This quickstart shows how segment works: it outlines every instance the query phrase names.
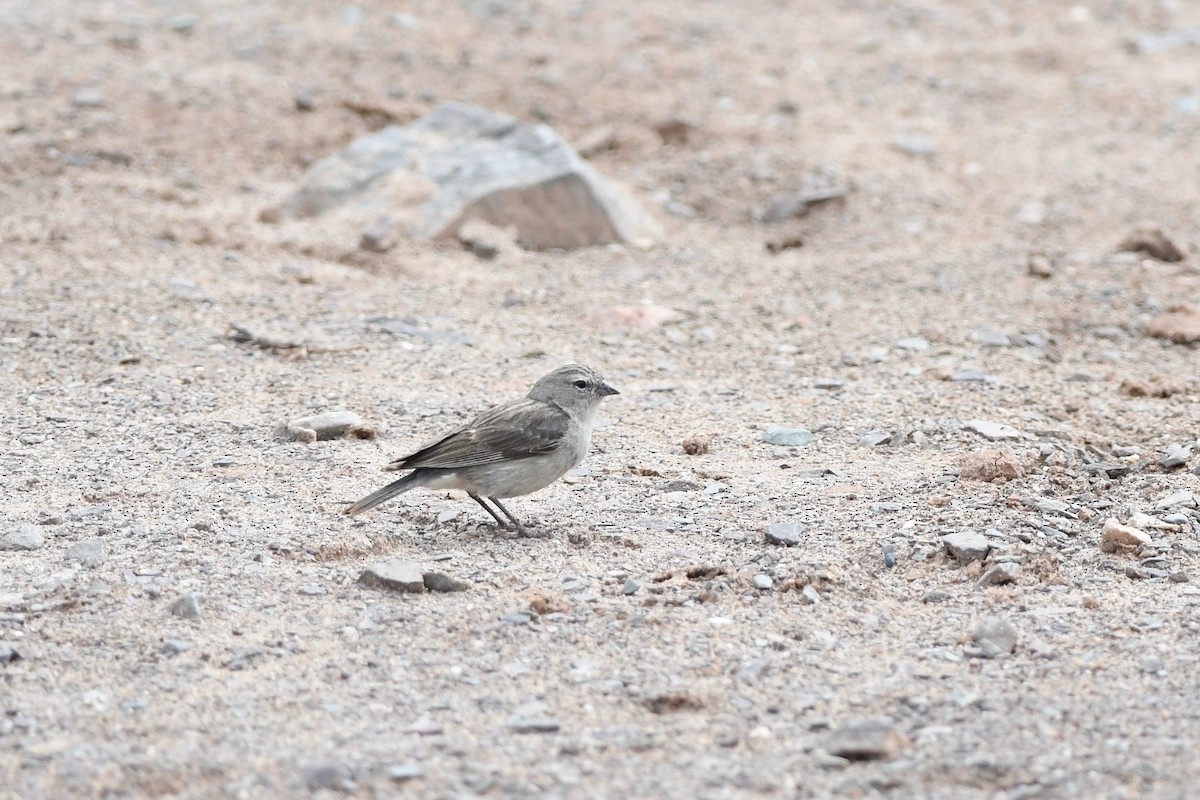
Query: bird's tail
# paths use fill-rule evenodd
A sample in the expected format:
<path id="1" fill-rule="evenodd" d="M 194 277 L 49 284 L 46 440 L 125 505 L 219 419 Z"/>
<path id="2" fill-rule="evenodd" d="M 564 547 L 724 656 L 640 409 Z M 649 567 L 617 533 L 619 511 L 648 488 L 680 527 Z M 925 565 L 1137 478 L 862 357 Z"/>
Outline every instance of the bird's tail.
<path id="1" fill-rule="evenodd" d="M 343 513 L 350 515 L 355 515 L 368 510 L 410 489 L 415 488 L 423 484 L 422 477 L 419 470 L 410 473 L 399 479 L 379 489 L 348 507 Z"/>

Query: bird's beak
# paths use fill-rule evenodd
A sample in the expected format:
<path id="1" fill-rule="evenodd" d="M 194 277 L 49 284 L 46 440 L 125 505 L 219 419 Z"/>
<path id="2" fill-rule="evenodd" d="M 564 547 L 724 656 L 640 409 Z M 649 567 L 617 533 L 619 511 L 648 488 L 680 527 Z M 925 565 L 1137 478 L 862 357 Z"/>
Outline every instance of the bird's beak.
<path id="1" fill-rule="evenodd" d="M 612 386 L 608 382 L 604 381 L 597 388 L 598 391 L 601 397 L 621 394 Z"/>

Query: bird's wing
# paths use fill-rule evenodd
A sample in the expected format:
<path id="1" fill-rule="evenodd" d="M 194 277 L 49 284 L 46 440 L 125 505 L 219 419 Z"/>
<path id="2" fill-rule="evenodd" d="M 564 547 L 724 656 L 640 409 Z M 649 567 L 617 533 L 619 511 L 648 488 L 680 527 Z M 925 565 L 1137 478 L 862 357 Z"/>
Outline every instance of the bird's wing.
<path id="1" fill-rule="evenodd" d="M 485 412 L 469 424 L 403 458 L 390 463 L 385 470 L 416 469 L 420 468 L 451 469 L 524 459 L 552 452 L 560 446 L 568 430 L 570 420 L 566 413 L 554 406 L 526 399 L 495 407 Z"/>

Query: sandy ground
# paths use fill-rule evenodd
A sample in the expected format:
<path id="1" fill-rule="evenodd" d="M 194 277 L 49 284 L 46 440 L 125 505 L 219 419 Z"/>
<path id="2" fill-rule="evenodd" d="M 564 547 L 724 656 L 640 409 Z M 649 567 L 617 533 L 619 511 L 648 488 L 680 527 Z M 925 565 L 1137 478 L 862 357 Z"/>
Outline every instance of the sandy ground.
<path id="1" fill-rule="evenodd" d="M 1188 798 L 1200 783 L 1200 707 L 1196 703 L 1200 618 L 1197 460 L 1167 472 L 1157 459 L 1200 434 L 1198 350 L 1146 336 L 1146 322 L 1178 302 L 1200 303 L 1196 224 L 1200 197 L 1200 45 L 1151 37 L 1200 24 L 1200 8 L 1180 2 L 633 3 L 0 2 L 0 539 L 35 525 L 43 545 L 0 554 L 0 721 L 0 797 L 607 797 Z M 410 121 L 444 100 L 463 100 L 550 124 L 573 142 L 609 125 L 612 145 L 591 160 L 630 188 L 664 225 L 660 246 L 476 257 L 457 245 L 403 242 L 384 254 L 359 250 L 358 231 L 260 220 L 311 163 L 390 120 Z M 570 359 L 596 366 L 617 386 L 583 471 L 509 507 L 549 534 L 519 541 L 495 531 L 470 500 L 417 492 L 354 520 L 337 511 L 385 480 L 378 468 Z M 358 586 L 363 568 L 387 557 L 408 559 L 470 583 L 465 593 L 406 595 Z M 340 407 L 360 413 L 379 437 L 302 445 L 274 437 L 277 422 Z M 848 197 L 773 226 L 754 220 L 773 195 L 817 179 L 847 183 Z M 855 762 L 838 756 L 837 730 L 867 718 L 892 727 L 888 757 Z M 1115 253 L 1122 236 L 1145 221 L 1160 226 L 1188 255 L 1180 264 Z M 595 313 L 634 302 L 674 308 L 678 321 L 636 332 L 597 327 Z M 1004 484 L 960 476 L 963 457 L 994 446 L 1010 451 L 1027 474 Z M 1139 552 L 1100 552 L 1104 519 L 1166 523 Z M 944 552 L 942 535 L 988 531 L 990 561 L 963 567 Z M 990 659 L 971 633 L 992 615 L 1013 626 L 1015 649 Z M 230 341 L 231 324 L 307 346 L 283 353 Z M 812 444 L 786 449 L 762 442 L 767 424 L 810 428 Z M 808 525 L 797 547 L 767 544 L 763 527 L 787 521 Z M 1020 437 L 994 444 L 962 426 L 971 419 L 1009 424 Z M 377 321 L 394 318 L 446 336 L 396 337 Z M 200 595 L 198 619 L 171 613 L 173 602 Z M 712 434 L 708 454 L 685 455 L 684 438 Z M 672 120 L 690 124 L 680 139 L 655 132 Z M 978 585 L 999 564 L 1012 583 Z M 1044 254 L 1045 277 L 1028 272 L 1030 254 Z M 804 244 L 772 255 L 766 245 L 791 239 Z"/>

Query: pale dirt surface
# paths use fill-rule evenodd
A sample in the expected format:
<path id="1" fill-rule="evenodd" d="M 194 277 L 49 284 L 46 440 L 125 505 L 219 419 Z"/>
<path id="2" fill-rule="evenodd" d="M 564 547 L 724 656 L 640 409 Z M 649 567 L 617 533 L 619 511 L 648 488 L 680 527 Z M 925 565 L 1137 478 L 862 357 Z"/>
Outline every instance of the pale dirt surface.
<path id="1" fill-rule="evenodd" d="M 1196 509 L 1155 505 L 1200 479 L 1155 465 L 1170 445 L 1198 437 L 1198 350 L 1145 337 L 1144 323 L 1177 302 L 1200 302 L 1196 228 L 1200 185 L 1200 47 L 1133 52 L 1136 37 L 1200 24 L 1194 3 L 585 3 L 0 2 L 0 535 L 31 522 L 47 536 L 41 550 L 0 553 L 0 635 L 21 657 L 0 667 L 0 797 L 611 797 L 1184 798 L 1200 783 L 1200 591 Z M 456 245 L 403 243 L 383 255 L 358 251 L 358 230 L 260 220 L 310 164 L 387 119 L 411 120 L 443 100 L 463 100 L 550 124 L 571 141 L 609 124 L 618 146 L 592 158 L 662 219 L 666 241 L 655 248 L 505 254 L 485 262 Z M 572 358 L 599 367 L 623 393 L 607 401 L 585 474 L 508 505 L 549 534 L 529 541 L 497 535 L 471 501 L 416 492 L 356 520 L 337 512 L 387 479 L 377 468 Z M 959 457 L 989 445 L 961 425 L 972 418 L 1007 423 L 1027 435 L 1006 445 L 1031 472 L 1003 486 L 956 478 Z M 472 583 L 462 594 L 401 595 L 357 586 L 360 570 L 386 556 L 414 560 Z M 1134 580 L 1139 555 L 1098 551 L 1101 522 L 1135 512 L 1184 515 L 1178 530 L 1152 531 L 1161 559 Z M 889 719 L 910 743 L 889 759 L 847 764 L 826 752 L 831 729 L 873 716 Z M 360 412 L 380 438 L 299 445 L 274 438 L 276 422 L 340 407 Z M 815 173 L 850 183 L 850 196 L 775 227 L 754 222 L 752 210 Z M 941 534 L 986 529 L 1019 576 L 1011 585 L 976 589 L 978 572 L 943 555 Z M 679 322 L 629 333 L 598 330 L 588 317 L 609 306 L 645 302 L 678 309 Z M 1112 253 L 1124 233 L 1143 220 L 1162 226 L 1189 257 L 1171 265 Z M 971 630 L 989 613 L 1006 617 L 1019 637 L 1009 658 L 972 658 Z M 231 324 L 311 345 L 307 358 L 239 345 L 224 338 Z M 766 424 L 808 426 L 813 444 L 783 452 L 760 441 Z M 369 321 L 383 316 L 474 340 L 397 338 Z M 810 525 L 797 548 L 764 544 L 762 527 L 786 520 Z M 105 553 L 96 567 L 68 562 L 67 547 L 98 537 Z M 676 117 L 696 125 L 688 141 L 663 144 L 654 127 Z M 198 621 L 170 615 L 168 605 L 189 591 L 204 595 Z M 1170 397 L 1129 397 L 1122 381 L 1174 383 Z M 691 434 L 715 434 L 712 453 L 687 457 L 680 443 Z M 1110 481 L 1085 465 L 1124 458 L 1135 469 Z M 558 721 L 552 732 L 520 733 L 513 718 Z M 1026 273 L 1031 251 L 1051 258 L 1052 278 Z M 901 433 L 893 445 L 859 446 L 869 430 Z M 892 146 L 927 136 L 933 152 L 911 155 Z M 805 244 L 771 256 L 764 244 L 791 235 Z M 1042 496 L 1067 504 L 1063 515 L 1022 502 Z M 944 380 L 961 369 L 981 369 L 988 382 Z M 1014 347 L 985 346 L 987 330 L 1014 336 Z M 928 350 L 895 347 L 917 336 Z"/>

